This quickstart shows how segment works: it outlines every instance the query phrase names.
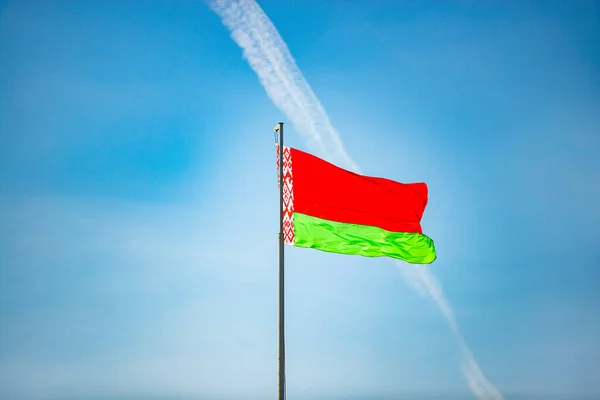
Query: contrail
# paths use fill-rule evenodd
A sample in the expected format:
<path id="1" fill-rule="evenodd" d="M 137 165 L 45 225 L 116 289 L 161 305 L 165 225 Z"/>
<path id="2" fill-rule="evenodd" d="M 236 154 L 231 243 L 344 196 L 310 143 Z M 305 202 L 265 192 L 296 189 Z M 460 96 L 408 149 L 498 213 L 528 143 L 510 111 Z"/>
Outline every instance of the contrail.
<path id="1" fill-rule="evenodd" d="M 458 341 L 461 349 L 462 364 L 461 367 L 464 376 L 471 390 L 476 397 L 483 400 L 502 400 L 502 395 L 498 390 L 483 374 L 479 366 L 467 345 L 461 333 L 453 311 L 447 299 L 441 286 L 428 267 L 424 265 L 416 267 L 402 262 L 398 262 L 398 266 L 405 278 L 413 288 L 422 296 L 429 296 L 434 300 L 446 322 Z"/>
<path id="2" fill-rule="evenodd" d="M 297 131 L 304 137 L 311 149 L 350 170 L 361 172 L 358 166 L 349 156 L 345 150 L 339 134 L 333 126 L 320 102 L 310 87 L 294 60 L 287 46 L 266 14 L 254 0 L 208 0 L 209 6 L 220 16 L 223 23 L 229 30 L 233 39 L 242 48 L 244 57 L 255 72 L 268 95 L 274 103 L 292 122 Z M 461 349 L 463 374 L 473 394 L 480 400 L 501 400 L 502 396 L 495 386 L 486 379 L 461 334 L 452 309 L 440 285 L 429 269 L 425 266 L 416 267 L 399 262 L 399 267 L 407 281 L 422 295 L 428 295 L 433 299 L 456 338 Z"/>
<path id="3" fill-rule="evenodd" d="M 287 46 L 270 20 L 257 3 L 252 0 L 208 0 L 208 4 L 221 18 L 223 23 L 229 30 L 234 41 L 242 48 L 244 57 L 258 76 L 262 85 L 273 102 L 286 116 L 307 142 L 311 149 L 355 172 L 360 171 L 357 165 L 346 153 L 339 134 L 333 126 L 324 109 L 296 64 Z"/>

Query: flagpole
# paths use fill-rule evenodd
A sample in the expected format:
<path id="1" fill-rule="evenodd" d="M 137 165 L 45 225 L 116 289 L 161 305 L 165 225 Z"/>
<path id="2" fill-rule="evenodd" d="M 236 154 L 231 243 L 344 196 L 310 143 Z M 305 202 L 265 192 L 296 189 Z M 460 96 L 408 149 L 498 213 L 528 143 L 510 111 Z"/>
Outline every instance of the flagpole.
<path id="1" fill-rule="evenodd" d="M 285 400 L 286 394 L 285 363 L 285 334 L 284 280 L 284 247 L 283 220 L 284 200 L 283 202 L 284 186 L 283 133 L 283 123 L 281 122 L 275 126 L 274 131 L 279 133 L 278 137 L 279 147 L 279 208 L 279 233 L 278 237 L 279 243 L 279 344 L 279 348 L 278 399 Z"/>

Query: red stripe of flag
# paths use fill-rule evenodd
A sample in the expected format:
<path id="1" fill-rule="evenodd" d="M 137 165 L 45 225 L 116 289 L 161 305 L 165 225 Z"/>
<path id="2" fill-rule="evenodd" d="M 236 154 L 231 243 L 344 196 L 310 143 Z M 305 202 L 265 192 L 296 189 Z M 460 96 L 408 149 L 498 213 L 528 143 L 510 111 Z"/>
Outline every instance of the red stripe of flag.
<path id="1" fill-rule="evenodd" d="M 428 190 L 425 183 L 413 183 L 405 184 L 382 178 L 364 176 L 340 168 L 308 153 L 292 148 L 294 211 L 323 219 L 354 224 L 375 226 L 393 232 L 412 232 L 423 233 L 420 222 L 428 200 Z"/>

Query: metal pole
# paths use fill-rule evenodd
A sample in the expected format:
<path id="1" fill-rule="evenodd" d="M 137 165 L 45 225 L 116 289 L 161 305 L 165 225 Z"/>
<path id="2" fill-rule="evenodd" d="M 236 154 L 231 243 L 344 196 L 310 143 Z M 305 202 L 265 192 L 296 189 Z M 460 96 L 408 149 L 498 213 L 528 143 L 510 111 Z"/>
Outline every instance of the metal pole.
<path id="1" fill-rule="evenodd" d="M 284 279 L 284 245 L 283 220 L 284 200 L 283 202 L 284 187 L 283 132 L 283 124 L 281 121 L 275 128 L 275 132 L 279 131 L 279 180 L 280 202 L 279 212 L 280 224 L 278 239 L 279 239 L 279 352 L 278 397 L 279 400 L 285 400 L 286 394 L 285 363 L 285 334 Z"/>

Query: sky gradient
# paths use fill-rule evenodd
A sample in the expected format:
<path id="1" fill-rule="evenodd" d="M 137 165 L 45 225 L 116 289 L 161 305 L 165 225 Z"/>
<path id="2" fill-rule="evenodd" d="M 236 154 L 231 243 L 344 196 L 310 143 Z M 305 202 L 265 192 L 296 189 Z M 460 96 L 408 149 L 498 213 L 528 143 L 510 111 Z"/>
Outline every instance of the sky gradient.
<path id="1" fill-rule="evenodd" d="M 272 127 L 285 117 L 272 102 L 218 16 L 202 1 L 160 2 L 0 1 L 0 397 L 4 399 L 229 398 L 275 398 L 277 371 L 277 187 Z M 261 1 L 260 5 L 275 25 L 343 141 L 348 154 L 364 173 L 405 182 L 428 182 L 430 198 L 421 226 L 435 241 L 439 259 L 429 268 L 443 287 L 464 337 L 484 374 L 507 399 L 600 398 L 600 269 L 600 158 L 600 5 L 596 2 L 527 2 L 474 4 L 442 2 Z M 343 256 L 287 247 L 287 325 L 288 397 L 294 399 L 402 397 L 429 399 L 474 399 L 460 370 L 460 349 L 434 303 L 414 290 L 390 260 Z M 286 145 L 310 151 L 305 134 L 287 125 Z"/>

